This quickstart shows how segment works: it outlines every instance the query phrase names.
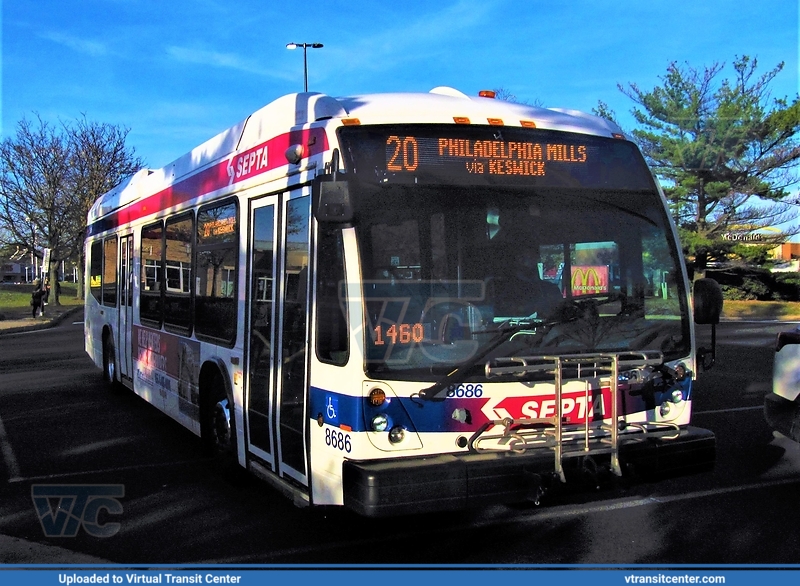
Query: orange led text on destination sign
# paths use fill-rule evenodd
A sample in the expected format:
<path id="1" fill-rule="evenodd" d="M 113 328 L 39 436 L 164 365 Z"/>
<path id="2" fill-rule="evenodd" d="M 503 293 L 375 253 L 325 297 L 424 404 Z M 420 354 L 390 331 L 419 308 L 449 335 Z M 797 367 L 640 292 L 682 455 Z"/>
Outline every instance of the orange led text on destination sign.
<path id="1" fill-rule="evenodd" d="M 449 159 L 470 159 L 464 161 L 466 172 L 472 174 L 518 175 L 545 176 L 545 162 L 574 163 L 586 163 L 588 157 L 586 145 L 538 143 L 513 141 L 456 139 L 440 138 L 436 140 L 438 144 L 438 156 L 441 163 Z M 391 171 L 400 171 L 411 172 L 416 171 L 419 165 L 419 140 L 427 141 L 432 139 L 418 139 L 414 137 L 389 136 L 386 142 L 390 152 L 387 158 L 387 169 Z"/>
<path id="2" fill-rule="evenodd" d="M 235 217 L 224 218 L 224 219 L 208 221 L 203 224 L 203 236 L 205 237 L 216 236 L 235 232 Z"/>

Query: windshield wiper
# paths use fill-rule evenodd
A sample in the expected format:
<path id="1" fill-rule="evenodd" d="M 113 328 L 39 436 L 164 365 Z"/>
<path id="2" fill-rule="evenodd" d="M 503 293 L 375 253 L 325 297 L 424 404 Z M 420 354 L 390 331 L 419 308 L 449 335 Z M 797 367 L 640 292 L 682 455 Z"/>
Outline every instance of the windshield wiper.
<path id="1" fill-rule="evenodd" d="M 440 392 L 450 386 L 459 384 L 465 380 L 470 370 L 490 353 L 502 344 L 510 339 L 514 334 L 527 329 L 534 329 L 555 325 L 559 321 L 546 322 L 533 318 L 530 319 L 508 319 L 499 326 L 494 337 L 481 347 L 475 355 L 463 362 L 452 371 L 431 386 L 420 390 L 418 395 L 421 400 L 440 401 L 444 400 L 445 396 L 438 397 Z"/>

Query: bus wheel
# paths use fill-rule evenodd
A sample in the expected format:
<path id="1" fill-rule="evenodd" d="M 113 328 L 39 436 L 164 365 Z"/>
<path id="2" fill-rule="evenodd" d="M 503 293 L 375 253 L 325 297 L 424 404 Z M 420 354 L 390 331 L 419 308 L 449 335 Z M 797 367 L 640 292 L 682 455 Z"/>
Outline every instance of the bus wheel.
<path id="1" fill-rule="evenodd" d="M 221 376 L 217 373 L 210 382 L 210 388 L 206 389 L 204 403 L 201 413 L 201 438 L 205 452 L 225 469 L 232 468 L 237 462 L 237 455 L 235 429 L 235 418 L 232 405 L 224 391 L 224 384 Z"/>
<path id="2" fill-rule="evenodd" d="M 107 384 L 113 387 L 116 383 L 116 361 L 114 343 L 109 334 L 105 334 L 103 338 L 103 378 Z"/>
<path id="3" fill-rule="evenodd" d="M 212 410 L 212 434 L 214 445 L 214 452 L 222 456 L 231 451 L 233 434 L 232 425 L 232 419 L 228 399 L 224 398 L 215 403 Z"/>

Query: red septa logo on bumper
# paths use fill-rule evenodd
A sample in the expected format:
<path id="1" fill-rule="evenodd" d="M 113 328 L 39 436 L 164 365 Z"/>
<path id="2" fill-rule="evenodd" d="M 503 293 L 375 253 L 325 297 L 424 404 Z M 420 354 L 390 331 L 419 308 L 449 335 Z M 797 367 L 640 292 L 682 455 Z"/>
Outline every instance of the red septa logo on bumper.
<path id="1" fill-rule="evenodd" d="M 532 396 L 502 397 L 489 398 L 480 411 L 489 420 L 498 420 L 507 418 L 518 419 L 532 419 L 553 417 L 557 415 L 557 407 L 555 395 Z M 562 393 L 561 401 L 562 405 L 562 415 L 567 423 L 581 423 L 587 420 L 600 420 L 610 411 L 610 388 L 604 388 L 599 390 L 591 390 L 588 394 L 584 391 Z"/>

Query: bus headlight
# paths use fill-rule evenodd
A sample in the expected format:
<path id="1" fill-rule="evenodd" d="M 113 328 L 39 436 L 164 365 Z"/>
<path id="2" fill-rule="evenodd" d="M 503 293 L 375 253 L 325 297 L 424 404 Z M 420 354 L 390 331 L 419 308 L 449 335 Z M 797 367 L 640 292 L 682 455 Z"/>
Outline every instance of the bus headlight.
<path id="1" fill-rule="evenodd" d="M 370 406 L 375 407 L 379 407 L 386 402 L 386 396 L 385 391 L 377 387 L 370 390 L 368 397 L 368 402 Z"/>
<path id="2" fill-rule="evenodd" d="M 371 423 L 372 430 L 379 432 L 385 431 L 388 427 L 389 423 L 387 416 L 384 414 L 377 414 L 372 418 Z"/>
<path id="3" fill-rule="evenodd" d="M 403 427 L 399 426 L 394 426 L 389 432 L 389 439 L 390 443 L 395 444 L 400 443 L 404 439 L 405 435 L 405 431 Z"/>
<path id="4" fill-rule="evenodd" d="M 670 404 L 670 403 L 665 401 L 661 404 L 660 409 L 660 414 L 662 417 L 666 417 L 669 413 L 671 409 Z"/>
<path id="5" fill-rule="evenodd" d="M 677 389 L 675 389 L 671 394 L 671 401 L 674 403 L 679 403 L 682 399 L 683 401 L 683 394 L 681 390 Z"/>

